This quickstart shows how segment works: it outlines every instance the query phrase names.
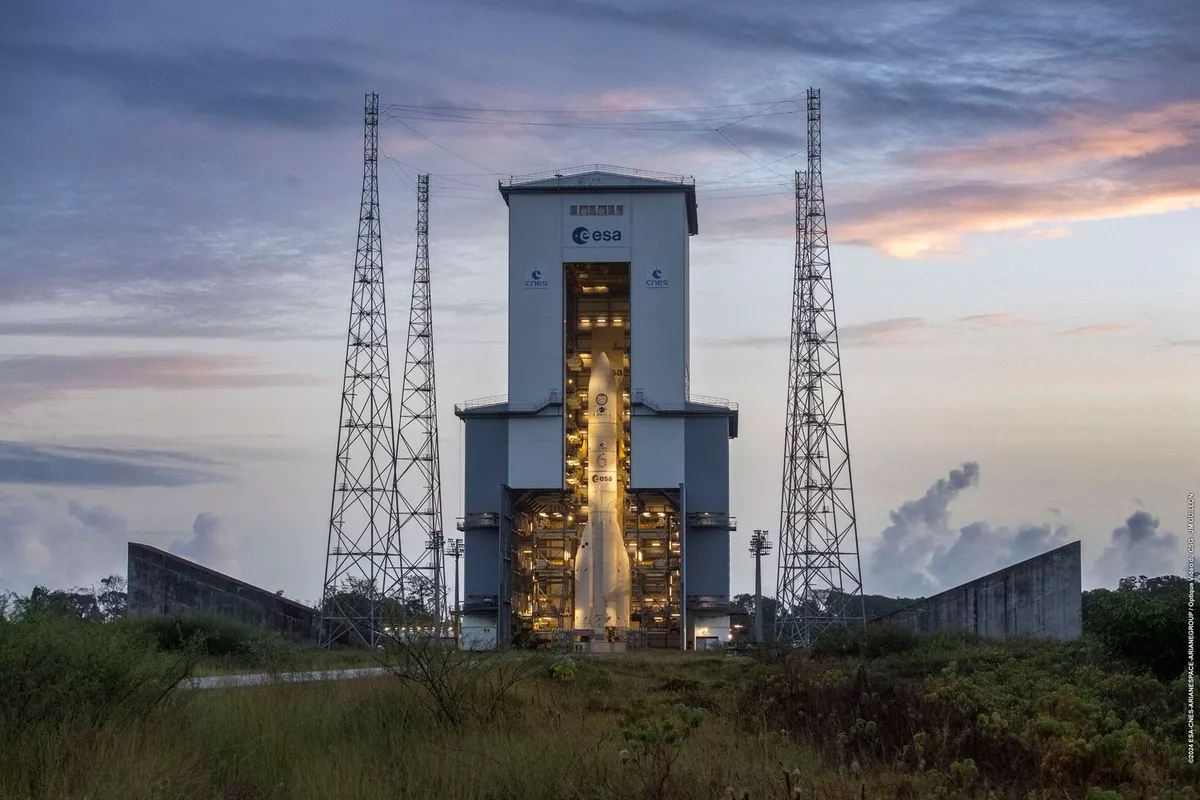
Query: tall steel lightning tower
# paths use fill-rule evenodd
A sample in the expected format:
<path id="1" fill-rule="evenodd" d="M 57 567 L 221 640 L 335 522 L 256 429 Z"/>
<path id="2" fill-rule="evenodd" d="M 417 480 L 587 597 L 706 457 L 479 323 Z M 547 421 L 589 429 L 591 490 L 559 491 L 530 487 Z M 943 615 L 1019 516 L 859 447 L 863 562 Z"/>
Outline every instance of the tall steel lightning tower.
<path id="1" fill-rule="evenodd" d="M 403 594 L 401 545 L 395 534 L 396 508 L 396 452 L 388 349 L 378 191 L 378 95 L 373 93 L 366 95 L 364 146 L 364 173 L 340 417 L 322 606 L 321 640 L 324 645 L 344 641 L 377 644 L 388 600 Z"/>
<path id="2" fill-rule="evenodd" d="M 808 159 L 806 172 L 795 174 L 796 250 L 782 494 L 777 591 L 777 637 L 806 648 L 817 634 L 831 626 L 865 621 L 853 493 L 821 167 L 820 90 L 807 90 Z"/>
<path id="3" fill-rule="evenodd" d="M 411 602 L 414 598 L 439 628 L 447 614 L 444 559 L 444 539 L 439 456 L 428 230 L 429 226 L 429 174 L 418 175 L 417 240 L 406 354 L 400 405 L 400 419 L 397 431 L 397 494 L 400 499 L 396 538 L 413 543 L 406 551 L 420 553 L 415 559 L 405 561 L 404 586 Z"/>

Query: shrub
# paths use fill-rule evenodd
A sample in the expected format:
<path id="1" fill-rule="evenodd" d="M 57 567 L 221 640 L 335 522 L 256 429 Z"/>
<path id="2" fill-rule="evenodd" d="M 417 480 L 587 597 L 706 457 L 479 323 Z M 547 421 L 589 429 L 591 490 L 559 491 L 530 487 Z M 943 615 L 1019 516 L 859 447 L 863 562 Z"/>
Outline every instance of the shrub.
<path id="1" fill-rule="evenodd" d="M 1117 591 L 1101 589 L 1089 592 L 1085 602 L 1084 631 L 1096 637 L 1110 653 L 1125 660 L 1137 670 L 1150 672 L 1163 681 L 1174 680 L 1185 671 L 1187 663 L 1187 611 L 1188 581 L 1182 577 L 1169 576 L 1155 579 L 1124 579 Z"/>
<path id="2" fill-rule="evenodd" d="M 172 656 L 158 652 L 152 639 L 126 626 L 100 625 L 68 618 L 40 614 L 14 622 L 0 622 L 0 737 L 17 738 L 39 726 L 78 722 L 89 724 L 134 718 L 147 711 L 190 674 L 199 653 L 195 646 L 185 646 Z"/>
<path id="3" fill-rule="evenodd" d="M 552 678 L 563 683 L 572 683 L 575 679 L 579 671 L 578 664 L 578 660 L 566 658 L 554 662 L 550 667 L 549 672 Z"/>
<path id="4" fill-rule="evenodd" d="M 869 763 L 921 772 L 930 770 L 952 776 L 946 788 L 961 791 L 984 783 L 1027 791 L 1050 788 L 1076 797 L 1089 787 L 1146 790 L 1186 785 L 1192 776 L 1182 764 L 1186 730 L 1183 681 L 1169 684 L 1119 671 L 1117 663 L 1097 661 L 1086 643 L 1053 643 L 1017 640 L 1003 643 L 977 643 L 946 655 L 930 656 L 921 651 L 872 662 L 847 670 L 844 662 L 805 660 L 761 673 L 747 685 L 738 703 L 742 724 L 749 729 L 785 730 L 822 751 L 833 763 Z"/>
<path id="5" fill-rule="evenodd" d="M 510 653 L 502 651 L 464 651 L 432 638 L 393 640 L 379 653 L 380 661 L 390 674 L 417 690 L 414 696 L 431 717 L 456 728 L 473 721 L 490 722 L 494 720 L 504 700 L 518 684 L 548 672 L 545 657 L 535 653 Z"/>
<path id="6" fill-rule="evenodd" d="M 832 628 L 822 633 L 813 641 L 810 651 L 814 657 L 847 657 L 876 658 L 913 651 L 918 645 L 919 637 L 915 632 L 902 626 L 889 624 L 873 624 L 864 626 L 852 626 Z"/>
<path id="7" fill-rule="evenodd" d="M 633 766 L 633 773 L 640 780 L 645 796 L 651 800 L 662 800 L 666 794 L 671 771 L 692 731 L 700 725 L 705 713 L 702 709 L 691 708 L 679 703 L 673 708 L 678 721 L 653 717 L 644 703 L 639 703 L 626 713 L 625 723 L 621 732 L 625 747 L 619 754 L 620 760 Z"/>
<path id="8" fill-rule="evenodd" d="M 239 666 L 255 668 L 281 669 L 291 666 L 295 660 L 295 647 L 277 633 L 257 626 L 233 621 L 214 614 L 185 615 L 127 619 L 120 624 L 146 635 L 164 652 L 182 652 L 198 646 L 203 655 L 227 660 Z"/>

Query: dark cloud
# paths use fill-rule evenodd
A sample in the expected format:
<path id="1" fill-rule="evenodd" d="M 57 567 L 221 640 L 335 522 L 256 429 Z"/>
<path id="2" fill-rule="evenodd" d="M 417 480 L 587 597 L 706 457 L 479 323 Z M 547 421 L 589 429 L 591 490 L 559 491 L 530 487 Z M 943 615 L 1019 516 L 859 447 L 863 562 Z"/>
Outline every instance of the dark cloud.
<path id="1" fill-rule="evenodd" d="M 846 30 L 814 15 L 804 16 L 798 13 L 760 12 L 763 4 L 754 6 L 755 11 L 744 13 L 732 13 L 717 5 L 662 2 L 542 2 L 538 0 L 506 0 L 502 7 L 507 11 L 521 11 L 566 19 L 576 26 L 596 22 L 605 23 L 617 28 L 633 28 L 674 37 L 688 37 L 740 49 L 783 52 L 793 56 L 814 55 L 835 59 L 848 59 L 883 56 L 881 50 L 890 51 L 889 43 L 863 35 L 848 38 Z M 465 5 L 496 7 L 486 0 L 459 0 Z M 750 7 L 739 7 L 744 12 Z"/>
<path id="2" fill-rule="evenodd" d="M 984 138 L 1011 135 L 996 153 L 1034 152 L 1019 134 L 1043 129 L 1074 113 L 1109 121 L 1196 97 L 1187 66 L 1195 64 L 1200 18 L 1192 3 L 1051 2 L 898 4 L 872 0 L 803 9 L 782 0 L 745 5 L 663 2 L 497 3 L 374 5 L 352 20 L 319 3 L 298 2 L 284 15 L 221 2 L 169 13 L 150 5 L 17 1 L 0 10 L 0 93 L 23 90 L 26 102 L 5 117 L 13 134 L 0 143 L 0 257 L 3 306 L 71 303 L 72 320 L 5 316 L 0 334 L 248 337 L 308 336 L 325 326 L 336 337 L 357 206 L 361 93 L 378 88 L 385 103 L 483 107 L 611 109 L 612 114 L 578 118 L 612 123 L 630 108 L 729 105 L 796 98 L 809 84 L 823 86 L 832 235 L 899 255 L 952 251 L 964 235 L 1056 218 L 1085 219 L 1133 213 L 1168 194 L 1183 203 L 1196 186 L 1187 148 L 1143 154 L 1104 168 L 1120 179 L 1099 193 L 1087 176 L 1008 186 L 1009 174 L 965 177 L 933 157 L 948 152 L 978 156 L 972 164 L 1010 165 L 974 147 Z M 507 174 L 595 160 L 720 178 L 747 169 L 773 182 L 772 172 L 757 168 L 802 148 L 802 120 L 761 114 L 722 129 L 750 158 L 706 127 L 667 133 L 555 127 L 562 116 L 518 116 L 551 125 L 541 128 L 431 120 L 409 123 L 444 149 L 385 119 L 387 153 L 436 174 L 479 172 L 473 161 Z M 502 263 L 503 208 L 489 190 L 494 176 L 460 175 L 443 181 L 434 230 L 456 232 L 435 255 L 441 268 L 472 270 L 482 249 Z M 755 193 L 710 193 L 706 237 L 791 238 L 790 199 Z M 388 235 L 407 242 L 410 196 L 403 180 L 381 164 Z M 729 123 L 764 106 L 678 113 L 680 121 L 727 114 Z M 402 49 L 394 46 L 396 30 L 423 31 Z M 771 168 L 786 178 L 793 163 Z"/>
<path id="3" fill-rule="evenodd" d="M 347 64 L 325 59 L 259 55 L 214 45 L 177 52 L 149 52 L 126 49 L 83 48 L 41 43 L 11 43 L 6 49 L 8 68 L 15 71 L 40 70 L 102 86 L 129 105 L 188 112 L 238 122 L 308 129 L 352 125 L 355 98 L 369 82 L 363 73 Z"/>
<path id="4" fill-rule="evenodd" d="M 1160 521 L 1145 510 L 1137 510 L 1127 519 L 1124 525 L 1113 530 L 1110 543 L 1097 560 L 1092 571 L 1103 587 L 1115 588 L 1121 578 L 1132 576 L 1158 577 L 1164 575 L 1180 574 L 1182 563 L 1178 537 L 1173 533 L 1159 529 Z"/>
<path id="5" fill-rule="evenodd" d="M 95 488 L 110 487 L 174 487 L 223 481 L 224 477 L 217 470 L 219 463 L 180 452 L 147 450 L 123 450 L 95 447 L 75 447 L 8 441 L 0 441 L 0 484 L 60 485 Z"/>

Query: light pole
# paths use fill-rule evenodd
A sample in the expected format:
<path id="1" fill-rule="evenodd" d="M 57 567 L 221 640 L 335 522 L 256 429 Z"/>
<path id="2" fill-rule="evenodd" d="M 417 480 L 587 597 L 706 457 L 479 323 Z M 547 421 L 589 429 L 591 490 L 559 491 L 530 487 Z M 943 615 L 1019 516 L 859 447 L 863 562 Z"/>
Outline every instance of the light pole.
<path id="1" fill-rule="evenodd" d="M 449 539 L 447 543 L 446 555 L 454 559 L 455 567 L 455 576 L 454 617 L 453 615 L 455 638 L 457 643 L 460 631 L 459 596 L 459 560 L 465 553 L 464 541 L 460 538 Z"/>
<path id="2" fill-rule="evenodd" d="M 440 638 L 443 620 L 443 614 L 441 577 L 443 562 L 442 555 L 444 544 L 444 537 L 442 531 L 435 531 L 430 534 L 426 548 L 434 554 L 433 565 L 433 584 L 435 628 L 436 635 Z"/>
<path id="3" fill-rule="evenodd" d="M 750 552 L 755 558 L 755 643 L 761 644 L 763 640 L 762 605 L 762 575 L 761 558 L 771 550 L 772 544 L 769 538 L 769 532 L 765 530 L 755 529 L 751 537 Z"/>

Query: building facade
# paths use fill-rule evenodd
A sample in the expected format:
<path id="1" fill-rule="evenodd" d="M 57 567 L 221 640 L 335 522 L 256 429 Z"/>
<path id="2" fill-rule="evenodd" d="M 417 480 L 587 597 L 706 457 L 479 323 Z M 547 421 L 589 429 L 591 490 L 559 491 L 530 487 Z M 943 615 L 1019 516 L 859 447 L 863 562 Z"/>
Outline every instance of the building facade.
<path id="1" fill-rule="evenodd" d="M 465 423 L 464 510 L 459 525 L 466 541 L 462 634 L 467 647 L 503 647 L 521 635 L 579 641 L 592 649 L 650 646 L 711 646 L 729 638 L 729 534 L 737 527 L 729 512 L 729 441 L 737 435 L 737 409 L 728 402 L 693 398 L 689 391 L 689 241 L 698 231 L 695 186 L 690 179 L 602 167 L 501 181 L 500 191 L 509 208 L 508 400 L 461 404 L 454 411 Z M 591 573 L 628 586 L 627 614 L 604 605 L 598 585 L 595 619 L 583 624 L 576 608 L 586 595 L 575 583 Z M 619 509 L 614 523 L 598 515 L 594 482 L 615 480 Z M 620 537 L 629 563 L 595 555 L 594 537 Z M 616 441 L 596 440 L 596 425 L 616 418 Z M 613 383 L 597 391 L 592 370 L 601 360 Z"/>

